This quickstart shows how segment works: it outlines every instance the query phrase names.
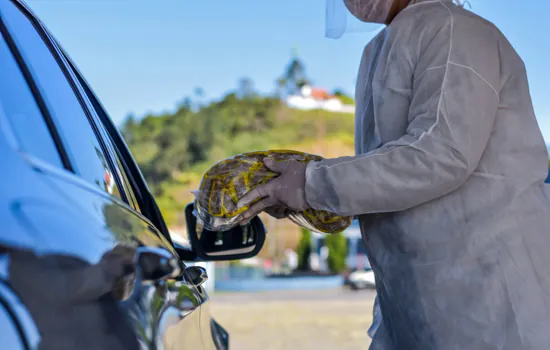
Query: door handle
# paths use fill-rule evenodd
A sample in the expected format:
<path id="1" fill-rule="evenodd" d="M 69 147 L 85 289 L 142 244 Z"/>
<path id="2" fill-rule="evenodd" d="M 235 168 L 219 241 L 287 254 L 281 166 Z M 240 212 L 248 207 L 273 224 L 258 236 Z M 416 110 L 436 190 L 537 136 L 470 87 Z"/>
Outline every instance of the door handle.
<path id="1" fill-rule="evenodd" d="M 143 247 L 138 247 L 136 250 L 136 254 L 134 260 L 136 270 L 143 281 L 156 281 L 163 280 L 180 276 L 182 272 L 181 265 L 178 259 L 165 249 L 161 248 Z"/>
<path id="2" fill-rule="evenodd" d="M 186 269 L 186 270 L 189 275 L 191 279 L 191 282 L 196 286 L 200 286 L 205 283 L 208 279 L 208 275 L 206 269 L 202 267 L 198 266 L 191 266 Z"/>

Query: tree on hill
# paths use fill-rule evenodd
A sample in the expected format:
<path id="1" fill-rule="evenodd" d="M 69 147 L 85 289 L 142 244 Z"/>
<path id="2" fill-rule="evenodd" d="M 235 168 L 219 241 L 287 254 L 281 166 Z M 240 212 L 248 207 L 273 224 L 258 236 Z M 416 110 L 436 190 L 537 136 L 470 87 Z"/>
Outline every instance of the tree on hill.
<path id="1" fill-rule="evenodd" d="M 285 69 L 284 73 L 277 81 L 278 90 L 280 95 L 289 95 L 298 93 L 303 86 L 310 84 L 310 81 L 306 75 L 305 65 L 298 57 L 296 53 L 294 53 L 292 58 Z"/>
<path id="2" fill-rule="evenodd" d="M 239 80 L 237 91 L 237 96 L 241 99 L 248 99 L 253 98 L 257 96 L 252 79 L 245 77 Z"/>
<path id="3" fill-rule="evenodd" d="M 354 99 L 350 96 L 346 94 L 343 90 L 339 89 L 335 89 L 333 93 L 334 96 L 338 97 L 343 104 L 352 105 L 356 104 L 355 103 Z"/>
<path id="4" fill-rule="evenodd" d="M 178 213 L 187 202 L 193 199 L 189 191 L 196 189 L 203 173 L 209 166 L 217 161 L 236 154 L 249 151 L 278 148 L 292 148 L 316 153 L 316 148 L 310 146 L 318 144 L 320 140 L 335 140 L 338 147 L 348 147 L 353 150 L 353 119 L 349 115 L 322 111 L 305 111 L 289 109 L 279 98 L 262 96 L 255 91 L 253 81 L 244 77 L 233 90 L 218 101 L 204 102 L 204 92 L 199 87 L 180 103 L 174 113 L 150 114 L 139 119 L 129 114 L 122 126 L 122 133 L 164 215 L 168 225 L 177 223 Z M 287 75 L 297 80 L 303 72 L 303 63 L 290 65 L 295 72 Z"/>

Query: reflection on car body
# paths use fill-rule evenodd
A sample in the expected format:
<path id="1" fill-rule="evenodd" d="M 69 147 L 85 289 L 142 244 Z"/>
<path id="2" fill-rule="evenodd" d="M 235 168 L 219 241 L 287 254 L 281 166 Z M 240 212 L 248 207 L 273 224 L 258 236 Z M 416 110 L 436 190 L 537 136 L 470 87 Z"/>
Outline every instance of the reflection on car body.
<path id="1" fill-rule="evenodd" d="M 60 45 L 21 0 L 2 0 L 0 6 L 0 157 L 4 171 L 0 173 L 0 215 L 3 226 L 0 235 L 0 321 L 2 329 L 0 349 L 32 349 L 50 346 L 56 349 L 116 348 L 171 349 L 228 349 L 229 335 L 209 314 L 209 297 L 201 286 L 207 279 L 206 270 L 196 266 L 186 266 L 183 261 L 240 259 L 256 255 L 265 240 L 263 225 L 258 219 L 248 227 L 219 235 L 213 232 L 198 239 L 191 217 L 190 247 L 173 243 L 160 211 L 123 139 L 93 92 Z M 133 251 L 131 264 L 106 280 L 105 269 L 99 267 L 121 246 Z M 74 298 L 88 296 L 75 307 Z M 221 244 L 210 244 L 221 236 Z M 106 271 L 114 272 L 112 262 Z"/>

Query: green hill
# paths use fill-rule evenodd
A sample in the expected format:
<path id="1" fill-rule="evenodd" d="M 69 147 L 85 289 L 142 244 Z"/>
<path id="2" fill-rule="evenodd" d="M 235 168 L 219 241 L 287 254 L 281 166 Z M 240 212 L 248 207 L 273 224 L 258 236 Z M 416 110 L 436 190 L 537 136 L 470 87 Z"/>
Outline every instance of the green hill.
<path id="1" fill-rule="evenodd" d="M 174 114 L 149 115 L 138 121 L 130 117 L 123 125 L 122 131 L 127 142 L 154 194 L 169 226 L 183 225 L 183 207 L 193 199 L 190 191 L 197 188 L 201 177 L 205 170 L 216 161 L 244 152 L 269 149 L 292 149 L 315 153 L 330 157 L 353 154 L 353 116 L 349 114 L 342 114 L 323 111 L 301 111 L 288 108 L 276 98 L 255 96 L 239 97 L 233 93 L 226 96 L 220 101 L 204 106 L 193 106 L 188 100 Z"/>

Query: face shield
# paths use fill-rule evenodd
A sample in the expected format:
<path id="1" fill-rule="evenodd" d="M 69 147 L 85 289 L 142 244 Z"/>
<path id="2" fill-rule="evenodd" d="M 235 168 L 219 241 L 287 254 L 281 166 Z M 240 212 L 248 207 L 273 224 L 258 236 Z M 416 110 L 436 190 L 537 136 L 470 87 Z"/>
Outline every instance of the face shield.
<path id="1" fill-rule="evenodd" d="M 390 12 L 394 0 L 325 0 L 326 4 L 325 35 L 328 38 L 337 39 L 348 33 L 368 33 L 377 32 L 386 25 L 380 24 L 384 22 Z M 364 21 L 360 20 L 349 11 L 346 5 L 346 2 L 359 13 L 363 12 Z M 459 7 L 470 6 L 470 0 L 451 0 Z M 410 0 L 412 4 L 416 0 Z"/>
<path id="2" fill-rule="evenodd" d="M 325 37 L 333 39 L 337 39 L 348 33 L 364 33 L 375 32 L 383 28 L 384 25 L 376 23 L 369 23 L 361 21 L 354 16 L 347 8 L 343 0 L 326 0 L 326 6 L 325 31 Z"/>

